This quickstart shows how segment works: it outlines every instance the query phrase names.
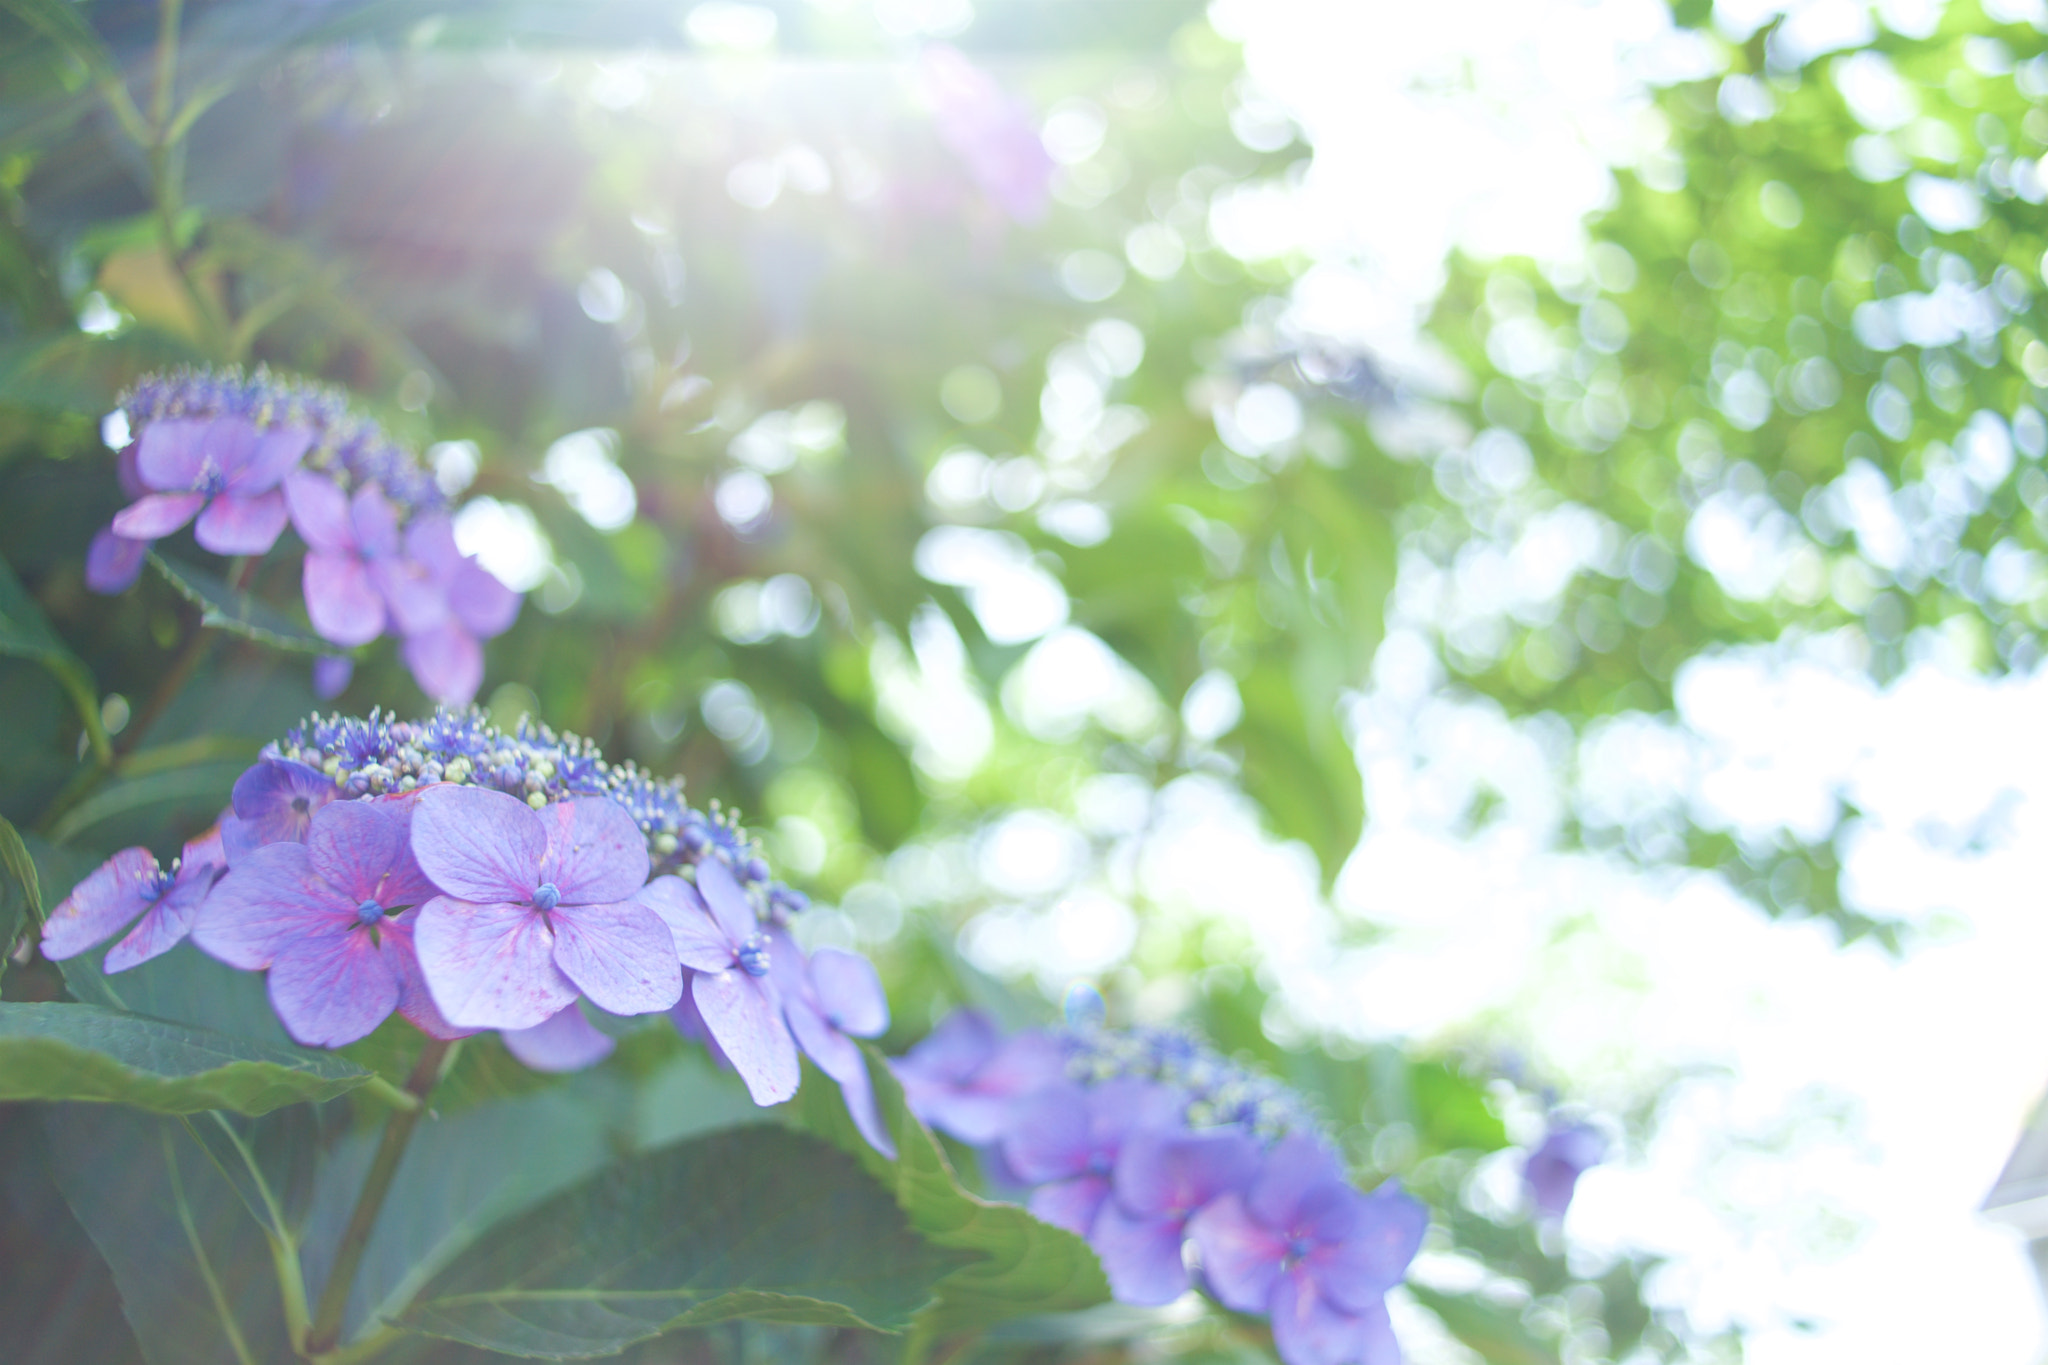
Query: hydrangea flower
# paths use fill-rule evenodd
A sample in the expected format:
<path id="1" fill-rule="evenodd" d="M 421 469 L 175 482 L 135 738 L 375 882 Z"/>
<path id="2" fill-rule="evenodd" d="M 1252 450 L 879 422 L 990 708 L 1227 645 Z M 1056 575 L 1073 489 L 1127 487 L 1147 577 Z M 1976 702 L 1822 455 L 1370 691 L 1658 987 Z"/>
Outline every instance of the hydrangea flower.
<path id="1" fill-rule="evenodd" d="M 1036 1187 L 1028 1205 L 1038 1219 L 1087 1237 L 1111 1191 L 1111 1178 L 1125 1141 L 1144 1131 L 1177 1128 L 1185 1097 L 1154 1083 L 1132 1078 L 1119 1078 L 1088 1088 L 1065 1081 L 1040 1090 L 1019 1104 L 1002 1139 L 1002 1151 L 1009 1171 Z"/>
<path id="2" fill-rule="evenodd" d="M 384 633 L 388 612 L 378 570 L 401 550 L 397 511 L 378 485 L 365 483 L 350 496 L 325 475 L 299 470 L 285 480 L 284 491 L 293 524 L 309 548 L 302 567 L 302 583 L 308 614 L 316 631 L 324 638 L 348 647 L 366 644 Z"/>
<path id="3" fill-rule="evenodd" d="M 873 965 L 859 955 L 824 947 L 806 958 L 786 930 L 770 931 L 771 973 L 782 1002 L 785 1022 L 801 1051 L 838 1084 L 851 1118 L 869 1144 L 892 1160 L 897 1151 L 879 1116 L 864 1055 L 855 1038 L 873 1038 L 887 1031 L 890 1016 L 886 995 Z"/>
<path id="4" fill-rule="evenodd" d="M 1539 1216 L 1561 1220 L 1569 1208 L 1579 1176 L 1605 1158 L 1607 1144 L 1605 1136 L 1591 1124 L 1560 1122 L 1554 1120 L 1544 1139 L 1524 1163 L 1524 1180 Z"/>
<path id="5" fill-rule="evenodd" d="M 1035 1029 L 1004 1039 L 990 1018 L 978 1011 L 962 1010 L 950 1015 L 905 1056 L 891 1063 L 913 1113 L 929 1124 L 973 1145 L 990 1143 L 1006 1133 L 1021 1099 L 1066 1075 L 1066 1056 L 1058 1039 Z"/>
<path id="6" fill-rule="evenodd" d="M 421 866 L 444 894 L 425 904 L 416 932 L 422 968 L 441 1012 L 456 1026 L 525 1029 L 541 1024 L 583 995 L 611 1013 L 629 1015 L 665 1010 L 676 1002 L 683 980 L 670 934 L 660 915 L 633 899 L 648 877 L 649 859 L 643 836 L 625 810 L 602 798 L 579 798 L 534 808 L 502 792 L 450 785 L 423 790 L 413 822 L 412 845 Z"/>
<path id="7" fill-rule="evenodd" d="M 1196 1213 L 1188 1223 L 1210 1289 L 1227 1308 L 1271 1316 L 1276 1349 L 1286 1365 L 1397 1365 L 1400 1356 L 1386 1319 L 1383 1295 L 1402 1280 L 1428 1225 L 1427 1211 L 1391 1181 L 1365 1196 L 1345 1181 L 1333 1153 L 1317 1139 L 1294 1134 L 1267 1151 L 1261 1171 L 1242 1194 L 1226 1192 Z"/>
<path id="8" fill-rule="evenodd" d="M 136 469 L 149 492 L 114 517 L 111 529 L 116 536 L 146 543 L 173 533 L 197 516 L 196 537 L 201 547 L 221 555 L 262 555 L 274 545 L 286 522 L 285 498 L 277 486 L 311 448 L 314 433 L 302 426 L 290 425 L 264 429 L 242 416 L 175 417 L 151 423 L 138 435 Z"/>
<path id="9" fill-rule="evenodd" d="M 164 953 L 187 936 L 207 897 L 229 864 L 217 828 L 184 845 L 182 856 L 164 871 L 145 847 L 123 849 L 82 880 L 52 912 L 42 930 L 41 951 L 50 960 L 64 960 L 90 949 L 134 922 L 134 928 L 104 956 L 101 968 L 108 973 L 126 970 Z"/>
<path id="10" fill-rule="evenodd" d="M 269 999 L 288 1033 L 302 1044 L 337 1047 L 364 1037 L 410 1000 L 409 1016 L 436 1026 L 439 1017 L 422 1010 L 412 962 L 418 907 L 439 894 L 412 854 L 408 833 L 411 801 L 332 802 L 312 814 L 304 843 L 284 840 L 262 844 L 240 858 L 209 900 L 193 930 L 194 943 L 213 957 L 243 970 L 268 970 Z"/>
<path id="11" fill-rule="evenodd" d="M 1188 1291 L 1190 1282 L 1182 1254 L 1188 1220 L 1216 1198 L 1243 1190 L 1260 1168 L 1260 1146 L 1239 1129 L 1225 1128 L 1192 1133 L 1172 1129 L 1134 1133 L 1125 1141 L 1113 1174 L 1114 1198 L 1104 1204 L 1089 1233 L 1117 1301 L 1152 1306 L 1168 1304 Z"/>
<path id="12" fill-rule="evenodd" d="M 230 864 L 258 846 L 277 842 L 303 842 L 314 814 L 341 794 L 335 782 L 324 773 L 300 763 L 276 758 L 261 758 L 238 778 L 231 792 L 231 813 L 221 821 L 222 838 Z"/>
<path id="13" fill-rule="evenodd" d="M 676 876 L 657 877 L 641 892 L 639 900 L 668 925 L 676 957 L 692 972 L 688 987 L 693 1012 L 745 1083 L 757 1105 L 777 1104 L 795 1094 L 801 1077 L 796 1044 L 782 1017 L 782 1004 L 771 977 L 773 946 L 761 929 L 747 894 L 723 863 L 714 859 L 698 865 L 696 886 Z M 690 1022 L 687 1016 L 677 1023 L 687 1032 Z"/>

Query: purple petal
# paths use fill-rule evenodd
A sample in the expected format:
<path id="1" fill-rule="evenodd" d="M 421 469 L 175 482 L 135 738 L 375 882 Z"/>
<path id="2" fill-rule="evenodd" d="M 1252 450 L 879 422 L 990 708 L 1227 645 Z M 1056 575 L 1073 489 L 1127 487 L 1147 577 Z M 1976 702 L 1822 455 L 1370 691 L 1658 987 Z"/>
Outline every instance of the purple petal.
<path id="1" fill-rule="evenodd" d="M 445 585 L 448 604 L 465 626 L 479 638 L 491 638 L 508 630 L 517 618 L 522 600 L 520 594 L 500 581 L 473 558 L 465 557 L 448 578 Z"/>
<path id="2" fill-rule="evenodd" d="M 257 831 L 252 823 L 228 813 L 221 818 L 220 828 L 223 845 L 230 866 L 238 866 L 246 859 L 247 855 L 268 842 Z"/>
<path id="3" fill-rule="evenodd" d="M 559 969 L 598 1006 L 613 1014 L 632 1015 L 665 1011 L 677 1002 L 682 988 L 682 972 L 668 928 L 657 914 L 632 900 L 606 904 L 561 904 L 549 915 L 555 934 L 554 960 Z"/>
<path id="4" fill-rule="evenodd" d="M 153 422 L 144 428 L 136 444 L 136 473 L 145 486 L 160 490 L 190 490 L 201 482 L 209 467 L 209 448 L 220 444 L 214 430 L 216 423 L 209 419 L 172 418 Z M 246 432 L 247 425 L 230 420 L 232 425 Z"/>
<path id="5" fill-rule="evenodd" d="M 176 878 L 179 884 L 203 880 L 208 888 L 228 867 L 224 844 L 218 822 L 198 836 L 186 842 L 181 852 Z"/>
<path id="6" fill-rule="evenodd" d="M 719 1045 L 697 1008 L 692 987 L 695 978 L 693 974 L 685 979 L 685 987 L 677 1003 L 669 1012 L 671 1021 L 680 1036 L 703 1045 L 715 1065 L 726 1070 L 734 1070 L 730 1060 Z"/>
<path id="7" fill-rule="evenodd" d="M 124 496 L 132 500 L 150 491 L 147 485 L 142 482 L 137 465 L 139 443 L 131 439 L 116 455 L 117 482 Z"/>
<path id="8" fill-rule="evenodd" d="M 1086 1091 L 1076 1084 L 1063 1083 L 1044 1089 L 1018 1106 L 1010 1129 L 1002 1138 L 1002 1150 L 1010 1169 L 1029 1183 L 1057 1180 L 1087 1172 L 1093 1152 Z"/>
<path id="9" fill-rule="evenodd" d="M 670 931 L 674 948 L 682 964 L 696 971 L 721 972 L 734 966 L 736 945 L 730 942 L 717 924 L 695 887 L 679 877 L 666 875 L 654 879 L 633 898 L 658 915 Z"/>
<path id="10" fill-rule="evenodd" d="M 129 934 L 108 951 L 102 963 L 102 971 L 115 974 L 141 964 L 168 951 L 189 934 L 213 886 L 216 869 L 189 880 L 182 878 L 158 901 L 147 910 Z"/>
<path id="11" fill-rule="evenodd" d="M 417 516 L 408 523 L 404 537 L 406 557 L 422 565 L 439 581 L 448 581 L 465 558 L 456 543 L 451 519 L 444 513 L 426 513 Z"/>
<path id="12" fill-rule="evenodd" d="M 539 813 L 549 839 L 540 870 L 541 881 L 555 885 L 564 904 L 596 904 L 626 901 L 645 885 L 651 867 L 644 834 L 624 807 L 606 797 L 590 796 L 552 804 Z"/>
<path id="13" fill-rule="evenodd" d="M 392 804 L 374 801 L 340 801 L 327 806 L 314 815 L 305 845 L 313 868 L 342 895 L 357 904 L 372 902 L 385 909 L 416 905 L 438 893 L 419 870 L 409 847 L 406 815 Z"/>
<path id="14" fill-rule="evenodd" d="M 148 550 L 148 542 L 120 536 L 109 527 L 96 533 L 88 549 L 85 576 L 88 587 L 100 594 L 117 594 L 132 586 L 139 575 Z"/>
<path id="15" fill-rule="evenodd" d="M 1236 1130 L 1211 1130 L 1195 1133 L 1165 1131 L 1132 1134 L 1119 1154 L 1114 1175 L 1117 1198 L 1125 1210 L 1139 1217 L 1175 1216 L 1183 1218 L 1224 1193 L 1243 1191 L 1259 1170 L 1260 1149 L 1255 1141 Z"/>
<path id="16" fill-rule="evenodd" d="M 400 547 L 396 511 L 380 487 L 372 482 L 357 489 L 350 501 L 350 518 L 356 544 L 364 558 L 374 559 L 395 555 Z"/>
<path id="17" fill-rule="evenodd" d="M 231 796 L 234 814 L 248 826 L 247 832 L 258 843 L 303 842 L 314 814 L 335 799 L 339 792 L 333 780 L 314 768 L 291 760 L 264 758 L 243 773 L 235 782 Z M 236 837 L 224 829 L 223 842 Z"/>
<path id="18" fill-rule="evenodd" d="M 370 571 L 401 634 L 412 636 L 437 628 L 449 619 L 449 604 L 442 585 L 425 566 L 409 558 L 390 556 L 372 561 Z"/>
<path id="19" fill-rule="evenodd" d="M 1524 1177 L 1539 1215 L 1561 1219 L 1569 1207 L 1578 1179 L 1583 1172 L 1601 1161 L 1605 1154 L 1606 1140 L 1599 1130 L 1587 1124 L 1573 1124 L 1552 1128 L 1524 1164 Z"/>
<path id="20" fill-rule="evenodd" d="M 43 928 L 41 950 L 46 959 L 65 960 L 89 949 L 113 935 L 148 908 L 154 898 L 159 870 L 155 859 L 146 848 L 136 847 L 121 850 L 81 881 L 51 913 Z"/>
<path id="21" fill-rule="evenodd" d="M 313 431 L 302 427 L 283 427 L 269 430 L 259 435 L 238 467 L 226 471 L 226 486 L 235 492 L 245 494 L 265 492 L 274 488 L 295 469 L 313 442 Z"/>
<path id="22" fill-rule="evenodd" d="M 993 1021 L 983 1012 L 962 1009 L 950 1014 L 902 1058 L 891 1064 L 907 1086 L 913 1073 L 920 1081 L 943 1081 L 955 1084 L 965 1080 L 992 1058 L 1001 1044 L 1001 1035 Z"/>
<path id="23" fill-rule="evenodd" d="M 757 980 L 737 969 L 716 973 L 698 973 L 689 984 L 699 1016 L 748 1088 L 757 1105 L 770 1105 L 789 1099 L 797 1091 L 800 1075 L 796 1046 L 775 1005 Z"/>
<path id="24" fill-rule="evenodd" d="M 743 944 L 758 931 L 756 916 L 751 902 L 729 869 L 717 857 L 708 857 L 696 867 L 698 890 L 730 942 L 736 946 Z"/>
<path id="25" fill-rule="evenodd" d="M 897 1151 L 879 1116 L 864 1055 L 858 1045 L 827 1022 L 808 1002 L 785 998 L 784 1018 L 799 1048 L 839 1086 L 850 1116 L 865 1140 L 881 1154 L 893 1159 Z"/>
<path id="26" fill-rule="evenodd" d="M 1028 1206 L 1033 1217 L 1086 1238 L 1109 1198 L 1111 1186 L 1106 1178 L 1098 1175 L 1084 1175 L 1039 1186 L 1031 1195 Z"/>
<path id="27" fill-rule="evenodd" d="M 1103 1207 L 1092 1225 L 1089 1242 L 1097 1254 L 1117 1302 L 1146 1306 L 1161 1306 L 1172 1302 L 1186 1293 L 1191 1285 L 1182 1254 L 1186 1220 L 1180 1217 L 1152 1218 L 1131 1215 L 1113 1200 Z"/>
<path id="28" fill-rule="evenodd" d="M 1356 1200 L 1359 1216 L 1348 1237 L 1315 1248 L 1303 1262 L 1322 1293 L 1346 1311 L 1360 1314 L 1379 1302 L 1387 1291 L 1400 1282 L 1421 1245 L 1429 1223 L 1427 1208 L 1400 1189 L 1398 1181 L 1388 1181 L 1369 1195 Z"/>
<path id="29" fill-rule="evenodd" d="M 207 495 L 200 493 L 150 493 L 116 514 L 110 525 L 115 534 L 133 540 L 148 542 L 172 534 L 193 518 L 207 502 Z"/>
<path id="30" fill-rule="evenodd" d="M 292 524 L 312 552 L 353 555 L 357 550 L 347 497 L 329 477 L 306 471 L 296 471 L 284 479 L 283 488 Z"/>
<path id="31" fill-rule="evenodd" d="M 304 559 L 301 581 L 307 610 L 315 631 L 326 639 L 345 646 L 357 646 L 375 639 L 383 632 L 386 621 L 386 608 L 362 560 L 347 554 L 311 552 Z"/>
<path id="32" fill-rule="evenodd" d="M 501 903 L 475 904 L 441 896 L 421 909 L 413 931 L 421 968 L 435 1003 L 450 1024 L 472 1028 L 520 1029 L 536 1026 L 575 1000 L 578 989 L 553 963 L 555 936 L 546 916 L 528 906 Z"/>
<path id="33" fill-rule="evenodd" d="M 316 659 L 312 672 L 313 687 L 317 696 L 323 700 L 331 700 L 346 690 L 352 678 L 354 663 L 350 657 L 343 655 L 323 655 Z"/>
<path id="34" fill-rule="evenodd" d="M 368 929 L 358 926 L 333 934 L 298 939 L 280 952 L 270 970 L 268 986 L 271 1002 L 288 1033 L 302 1045 L 339 1047 L 368 1035 L 396 1009 L 401 995 L 399 979 Z"/>
<path id="35" fill-rule="evenodd" d="M 418 962 L 415 930 L 421 907 L 416 907 L 396 916 L 388 916 L 379 926 L 382 949 L 400 985 L 399 1012 L 411 1023 L 429 1036 L 446 1041 L 471 1035 L 475 1030 L 460 1028 L 448 1022 L 435 1003 Z"/>
<path id="36" fill-rule="evenodd" d="M 295 942 L 311 934 L 337 931 L 355 922 L 355 904 L 333 888 L 314 869 L 304 844 L 282 842 L 265 845 L 249 853 L 213 889 L 191 929 L 192 940 L 204 951 L 231 966 L 247 970 L 263 969 Z"/>
<path id="37" fill-rule="evenodd" d="M 411 838 L 414 855 L 429 878 L 449 896 L 475 902 L 529 902 L 539 884 L 541 863 L 547 849 L 547 833 L 539 816 L 515 797 L 489 789 L 450 785 L 431 788 L 421 794 L 413 814 Z"/>
<path id="38" fill-rule="evenodd" d="M 483 681 L 484 661 L 480 643 L 456 622 L 450 620 L 435 628 L 406 638 L 400 655 L 420 688 L 430 699 L 447 706 L 468 705 Z"/>
<path id="39" fill-rule="evenodd" d="M 526 1029 L 504 1031 L 501 1035 L 509 1051 L 529 1069 L 546 1072 L 570 1072 L 584 1069 L 604 1060 L 615 1049 L 614 1041 L 587 1020 L 578 1006 L 572 1003 L 539 1025 Z"/>
<path id="40" fill-rule="evenodd" d="M 1401 1358 L 1382 1304 L 1376 1303 L 1364 1314 L 1351 1314 L 1318 1293 L 1313 1281 L 1298 1266 L 1275 1285 L 1270 1302 L 1275 1351 L 1285 1365 L 1397 1365 Z"/>
<path id="41" fill-rule="evenodd" d="M 222 555 L 263 555 L 274 546 L 287 523 L 287 511 L 283 494 L 274 488 L 260 493 L 224 493 L 215 497 L 199 517 L 195 530 L 196 541 L 208 551 Z"/>
<path id="42" fill-rule="evenodd" d="M 1250 1214 L 1242 1196 L 1230 1192 L 1209 1203 L 1189 1220 L 1188 1232 L 1198 1248 L 1206 1280 L 1218 1301 L 1238 1312 L 1264 1312 L 1289 1250 L 1286 1241 Z"/>
<path id="43" fill-rule="evenodd" d="M 1252 1215 L 1273 1229 L 1283 1229 L 1295 1223 L 1305 1195 L 1317 1186 L 1343 1181 L 1343 1172 L 1334 1154 L 1320 1140 L 1298 1133 L 1282 1139 L 1268 1151 L 1264 1167 L 1246 1194 L 1246 1204 Z"/>
<path id="44" fill-rule="evenodd" d="M 888 1030 L 890 1017 L 887 999 L 874 966 L 862 956 L 826 947 L 811 955 L 808 976 L 823 1014 L 840 1031 L 860 1037 L 876 1037 Z"/>

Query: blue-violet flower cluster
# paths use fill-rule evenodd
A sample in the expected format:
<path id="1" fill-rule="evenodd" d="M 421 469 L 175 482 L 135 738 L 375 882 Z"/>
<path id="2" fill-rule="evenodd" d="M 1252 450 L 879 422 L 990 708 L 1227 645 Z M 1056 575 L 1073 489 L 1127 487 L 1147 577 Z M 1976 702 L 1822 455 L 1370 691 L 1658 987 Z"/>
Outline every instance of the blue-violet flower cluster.
<path id="1" fill-rule="evenodd" d="M 351 413 L 341 392 L 259 370 L 246 376 L 238 371 L 184 371 L 146 378 L 120 400 L 133 437 L 116 462 L 124 489 L 133 500 L 91 542 L 86 581 L 96 592 L 117 593 L 133 585 L 151 544 L 191 523 L 199 546 L 220 555 L 259 556 L 271 551 L 289 522 L 306 545 L 301 581 L 308 617 L 319 636 L 345 649 L 365 645 L 389 631 L 402 637 L 401 655 L 424 691 L 438 702 L 464 705 L 473 697 L 483 677 L 482 642 L 510 628 L 521 598 L 458 548 L 444 497 L 418 461 L 368 420 Z M 328 696 L 347 685 L 347 657 L 325 660 L 317 678 Z"/>

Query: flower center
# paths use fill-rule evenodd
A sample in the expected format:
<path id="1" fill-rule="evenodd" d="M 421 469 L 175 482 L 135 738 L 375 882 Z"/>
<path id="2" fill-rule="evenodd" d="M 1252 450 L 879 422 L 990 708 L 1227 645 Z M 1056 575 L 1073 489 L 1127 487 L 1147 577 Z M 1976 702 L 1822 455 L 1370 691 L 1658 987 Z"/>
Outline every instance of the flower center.
<path id="1" fill-rule="evenodd" d="M 1290 1267 L 1305 1259 L 1311 1248 L 1311 1244 L 1308 1238 L 1297 1236 L 1288 1241 L 1286 1257 L 1286 1264 Z"/>
<path id="2" fill-rule="evenodd" d="M 551 911 L 560 903 L 560 892 L 553 883 L 542 883 L 534 892 L 532 903 L 535 908 L 543 913 Z"/>
<path id="3" fill-rule="evenodd" d="M 360 903 L 355 912 L 359 924 L 366 926 L 374 924 L 381 920 L 384 915 L 384 909 L 374 900 L 367 899 Z"/>
<path id="4" fill-rule="evenodd" d="M 769 944 L 763 936 L 757 934 L 749 937 L 737 950 L 736 957 L 739 965 L 748 975 L 758 978 L 767 975 L 770 969 Z"/>
<path id="5" fill-rule="evenodd" d="M 310 806 L 309 799 L 303 795 L 292 798 L 291 808 L 295 814 L 304 815 L 308 813 Z"/>

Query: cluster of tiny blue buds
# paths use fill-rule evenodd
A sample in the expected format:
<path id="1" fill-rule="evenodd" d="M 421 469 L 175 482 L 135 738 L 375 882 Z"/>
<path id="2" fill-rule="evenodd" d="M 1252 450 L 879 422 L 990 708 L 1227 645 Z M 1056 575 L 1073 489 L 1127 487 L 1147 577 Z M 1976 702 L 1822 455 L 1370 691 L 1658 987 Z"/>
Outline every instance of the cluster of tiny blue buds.
<path id="1" fill-rule="evenodd" d="M 278 376 L 261 367 L 248 375 L 233 367 L 217 371 L 184 369 L 145 377 L 118 400 L 137 435 L 151 422 L 167 418 L 241 420 L 260 431 L 289 425 L 308 429 L 314 440 L 302 463 L 330 474 L 348 491 L 368 483 L 378 484 L 389 498 L 411 512 L 445 511 L 446 500 L 434 479 L 410 450 L 390 438 L 377 423 L 352 412 L 343 391 L 301 379 Z"/>
<path id="2" fill-rule="evenodd" d="M 1184 1117 L 1192 1129 L 1234 1125 L 1269 1143 L 1291 1133 L 1317 1133 L 1323 1128 L 1317 1113 L 1304 1098 L 1274 1078 L 1228 1058 L 1200 1038 L 1178 1029 L 1121 1029 L 1071 1025 L 1059 1033 L 1068 1055 L 1068 1073 L 1075 1081 L 1090 1085 L 1125 1077 L 1148 1080 L 1179 1089 L 1190 1097 Z"/>
<path id="3" fill-rule="evenodd" d="M 374 709 L 367 718 L 315 714 L 264 750 L 264 756 L 297 762 L 327 774 L 348 796 L 369 796 L 408 791 L 430 783 L 447 782 L 491 788 L 519 797 L 534 809 L 578 796 L 604 796 L 627 810 L 646 837 L 658 873 L 717 857 L 742 881 L 762 886 L 771 918 L 781 921 L 809 904 L 803 894 L 770 880 L 770 869 L 736 815 L 714 804 L 709 814 L 686 804 L 681 778 L 654 777 L 631 762 L 609 763 L 592 741 L 523 718 L 510 735 L 493 724 L 479 708 L 439 709 L 431 718 L 413 723 Z"/>

